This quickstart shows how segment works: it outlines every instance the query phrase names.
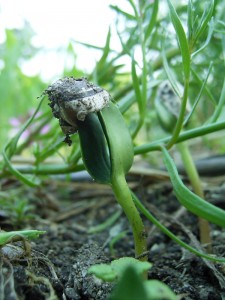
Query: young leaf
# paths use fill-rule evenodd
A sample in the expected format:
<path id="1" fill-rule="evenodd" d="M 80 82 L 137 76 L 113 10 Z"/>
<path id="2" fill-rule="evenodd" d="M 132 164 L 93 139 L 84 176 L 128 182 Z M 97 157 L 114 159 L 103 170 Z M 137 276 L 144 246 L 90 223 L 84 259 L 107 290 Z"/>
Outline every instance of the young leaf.
<path id="1" fill-rule="evenodd" d="M 194 34 L 195 41 L 203 34 L 205 30 L 208 25 L 209 22 L 212 17 L 214 9 L 214 0 L 209 1 L 211 2 L 209 8 L 208 13 L 206 13 L 206 8 L 203 14 L 201 19 L 200 24 L 196 30 L 195 35 Z"/>
<path id="2" fill-rule="evenodd" d="M 164 44 L 163 42 L 162 49 L 162 56 L 164 69 L 168 78 L 168 79 L 170 83 L 173 88 L 174 91 L 179 98 L 182 98 L 182 92 L 177 83 L 176 77 L 173 71 L 172 72 L 172 68 L 169 67 L 168 61 L 166 55 Z"/>
<path id="3" fill-rule="evenodd" d="M 188 17 L 187 21 L 188 29 L 188 40 L 190 41 L 192 39 L 193 33 L 193 11 L 194 11 L 193 7 L 192 0 L 189 0 L 188 3 L 188 11 L 187 9 Z"/>
<path id="4" fill-rule="evenodd" d="M 173 185 L 174 191 L 178 199 L 183 206 L 194 214 L 222 227 L 225 227 L 225 211 L 215 206 L 204 200 L 189 190 L 183 183 L 180 178 L 175 165 L 166 148 L 162 147 L 163 158 L 166 167 L 169 173 L 171 181 Z"/>
<path id="5" fill-rule="evenodd" d="M 153 4 L 152 15 L 151 14 L 151 19 L 148 25 L 145 33 L 145 38 L 144 36 L 145 41 L 148 39 L 151 34 L 154 27 L 156 23 L 157 18 L 158 8 L 159 0 L 155 0 Z"/>
<path id="6" fill-rule="evenodd" d="M 154 299 L 155 300 L 160 300 L 164 299 L 169 300 L 179 300 L 180 298 L 180 297 L 175 295 L 167 285 L 162 282 L 158 280 L 149 280 L 144 282 L 144 286 L 147 292 L 148 296 L 148 300 Z"/>
<path id="7" fill-rule="evenodd" d="M 196 84 L 197 84 L 199 89 L 201 88 L 203 79 L 202 79 L 196 71 L 192 68 L 191 67 L 191 72 L 194 78 L 193 78 Z M 217 101 L 214 96 L 206 85 L 204 88 L 204 90 L 207 95 L 209 99 L 215 107 L 217 105 Z"/>
<path id="8" fill-rule="evenodd" d="M 120 299 L 127 300 L 135 300 L 139 299 L 144 300 L 150 300 L 147 294 L 147 292 L 144 286 L 144 284 L 137 272 L 132 266 L 128 266 L 125 270 L 121 279 L 113 292 L 111 298 L 110 296 L 110 300 L 116 300 Z"/>
<path id="9" fill-rule="evenodd" d="M 188 43 L 183 27 L 179 18 L 177 14 L 175 9 L 170 0 L 167 0 L 167 1 L 169 8 L 171 20 L 175 29 L 177 35 L 178 41 L 180 47 L 183 65 L 183 68 L 185 79 L 188 79 L 190 74 L 190 55 Z"/>
<path id="10" fill-rule="evenodd" d="M 4 246 L 6 244 L 11 242 L 12 241 L 19 241 L 23 239 L 29 239 L 27 240 L 38 238 L 39 236 L 40 235 L 45 233 L 45 231 L 31 230 L 23 230 L 19 231 L 3 232 L 0 232 L 0 246 Z"/>
<path id="11" fill-rule="evenodd" d="M 197 96 L 196 95 L 196 99 L 193 105 L 192 106 L 191 110 L 187 116 L 184 122 L 184 126 L 188 123 L 196 108 L 202 96 L 202 94 L 205 89 L 208 78 L 212 69 L 212 64 L 211 62 L 207 72 L 206 76 L 202 84 L 202 81 L 201 84 L 201 88 Z"/>
<path id="12" fill-rule="evenodd" d="M 111 171 L 109 156 L 106 141 L 103 130 L 97 115 L 94 113 L 88 115 L 84 121 L 78 121 L 78 130 L 80 141 L 81 151 L 84 164 L 86 168 L 89 173 L 97 182 L 104 183 L 110 183 Z"/>
<path id="13" fill-rule="evenodd" d="M 89 268 L 88 273 L 94 274 L 97 277 L 105 281 L 112 281 L 117 280 L 122 278 L 124 273 L 128 267 L 133 267 L 137 273 L 138 276 L 141 276 L 147 271 L 151 268 L 152 264 L 148 262 L 144 262 L 131 257 L 123 257 L 118 259 L 114 260 L 110 264 L 100 264 L 94 265 Z"/>
<path id="14" fill-rule="evenodd" d="M 111 176 L 118 176 L 122 174 L 126 174 L 129 170 L 133 162 L 133 155 L 134 157 L 133 149 L 133 145 L 131 137 L 122 115 L 117 107 L 111 102 L 102 111 L 98 113 L 108 144 L 110 153 L 110 158 L 112 171 Z"/>
<path id="15" fill-rule="evenodd" d="M 224 107 L 225 101 L 225 80 L 224 80 L 222 89 L 218 103 L 218 104 L 213 114 L 210 119 L 210 122 L 216 122 L 219 117 L 221 114 Z"/>
<path id="16" fill-rule="evenodd" d="M 114 5 L 110 5 L 111 10 L 112 9 L 116 11 L 115 12 L 119 15 L 122 15 L 123 16 L 129 20 L 133 20 L 132 21 L 136 19 L 136 17 L 134 15 L 130 14 L 123 10 L 118 7 L 119 6 Z"/>
<path id="17" fill-rule="evenodd" d="M 110 44 L 111 36 L 111 32 L 110 28 L 107 35 L 106 44 L 105 42 L 105 47 L 104 47 L 102 56 L 99 61 L 97 65 L 97 68 L 101 69 L 104 65 L 106 62 L 108 56 L 110 52 Z"/>
<path id="18" fill-rule="evenodd" d="M 113 269 L 111 265 L 101 263 L 103 264 L 99 264 L 91 266 L 88 270 L 88 273 L 91 274 L 95 275 L 98 278 L 107 282 L 111 282 L 116 280 L 117 276 L 117 274 L 116 270 Z"/>
<path id="19" fill-rule="evenodd" d="M 131 71 L 132 79 L 132 83 L 134 88 L 136 99 L 136 100 L 138 104 L 140 115 L 142 114 L 143 108 L 142 94 L 140 89 L 139 80 L 138 75 L 137 77 L 136 67 L 136 63 L 133 57 L 132 58 L 132 73 Z"/>

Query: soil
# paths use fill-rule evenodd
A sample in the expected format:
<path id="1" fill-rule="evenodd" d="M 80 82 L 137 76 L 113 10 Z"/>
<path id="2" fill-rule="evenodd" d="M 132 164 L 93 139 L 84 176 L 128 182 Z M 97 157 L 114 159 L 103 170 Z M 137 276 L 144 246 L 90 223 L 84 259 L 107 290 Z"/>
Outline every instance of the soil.
<path id="1" fill-rule="evenodd" d="M 0 212 L 0 225 L 2 230 L 34 229 L 45 230 L 46 233 L 30 243 L 31 249 L 25 249 L 21 242 L 9 244 L 1 249 L 0 283 L 0 299 L 13 300 L 76 299 L 108 299 L 113 287 L 112 283 L 103 283 L 87 273 L 88 268 L 93 264 L 109 262 L 113 259 L 125 256 L 134 256 L 132 235 L 128 222 L 123 214 L 110 226 L 99 232 L 90 233 L 90 228 L 101 224 L 116 212 L 120 210 L 109 187 L 87 180 L 70 180 L 56 177 L 45 181 L 42 187 L 33 189 L 22 186 L 17 182 L 9 179 L 1 181 L 2 191 L 19 191 L 19 196 L 28 199 L 31 209 L 19 220 L 4 208 Z M 225 269 L 222 264 L 214 263 L 198 257 L 179 246 L 143 217 L 148 235 L 148 256 L 153 265 L 148 274 L 149 279 L 158 279 L 168 285 L 183 300 L 219 300 L 225 299 Z M 129 184 L 147 208 L 165 225 L 180 238 L 194 247 L 203 250 L 198 241 L 198 221 L 196 217 L 180 207 L 179 203 L 174 196 L 172 187 L 167 176 L 145 175 L 137 174 L 129 177 Z M 225 188 L 223 184 L 223 178 L 212 180 L 207 178 L 203 180 L 207 200 L 220 207 L 225 209 L 224 196 Z M 213 239 L 212 248 L 215 255 L 222 257 L 225 253 L 225 232 L 218 227 L 213 225 L 211 234 Z M 112 241 L 121 232 L 125 233 L 113 245 Z"/>

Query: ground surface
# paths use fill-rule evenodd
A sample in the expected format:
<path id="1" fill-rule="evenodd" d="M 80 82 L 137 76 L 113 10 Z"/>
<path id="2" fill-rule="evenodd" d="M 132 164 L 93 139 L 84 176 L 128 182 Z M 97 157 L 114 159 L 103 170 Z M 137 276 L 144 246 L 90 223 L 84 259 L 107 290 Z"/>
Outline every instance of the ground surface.
<path id="1" fill-rule="evenodd" d="M 31 251 L 29 255 L 25 254 L 21 243 L 15 243 L 2 249 L 1 261 L 0 288 L 0 298 L 8 300 L 21 299 L 25 300 L 60 299 L 107 299 L 113 285 L 94 280 L 87 272 L 90 265 L 102 262 L 108 262 L 116 257 L 129 256 L 134 256 L 132 236 L 129 226 L 123 214 L 111 226 L 100 232 L 94 233 L 89 233 L 90 228 L 102 223 L 119 209 L 109 188 L 92 182 L 67 181 L 55 178 L 47 181 L 42 188 L 32 189 L 22 187 L 16 181 L 2 180 L 3 191 L 15 190 L 20 189 L 20 194 L 27 198 L 32 206 L 29 212 L 33 214 L 32 218 L 23 218 L 23 222 L 19 224 L 20 229 L 28 228 L 46 230 L 46 234 L 31 243 Z M 225 299 L 225 268 L 220 264 L 214 264 L 200 258 L 188 252 L 172 241 L 144 218 L 148 236 L 149 261 L 154 264 L 148 275 L 150 279 L 158 279 L 170 286 L 172 290 L 184 300 L 216 300 Z M 129 179 L 130 185 L 148 209 L 167 227 L 186 242 L 199 249 L 197 223 L 197 218 L 185 211 L 180 210 L 180 206 L 175 198 L 169 181 L 165 178 L 136 175 Z M 223 178 L 213 182 L 204 179 L 206 198 L 211 202 L 225 209 L 224 195 L 225 187 L 222 183 Z M 214 255 L 225 256 L 225 232 L 213 225 L 212 230 Z M 3 209 L 0 214 L 0 225 L 3 230 L 14 230 L 19 228 L 17 224 L 12 227 L 12 216 Z M 112 241 L 120 232 L 124 232 L 123 237 L 113 244 Z"/>

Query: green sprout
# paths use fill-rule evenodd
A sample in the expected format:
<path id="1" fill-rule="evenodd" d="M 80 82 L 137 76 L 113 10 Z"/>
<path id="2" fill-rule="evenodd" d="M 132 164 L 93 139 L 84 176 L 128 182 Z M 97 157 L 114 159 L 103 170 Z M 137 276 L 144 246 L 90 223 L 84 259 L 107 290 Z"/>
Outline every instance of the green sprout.
<path id="1" fill-rule="evenodd" d="M 178 298 L 170 289 L 167 285 L 157 280 L 146 280 L 144 276 L 147 271 L 152 267 L 151 263 L 147 262 L 143 262 L 130 257 L 125 257 L 118 259 L 114 260 L 109 264 L 102 264 L 94 265 L 89 268 L 88 273 L 91 274 L 100 279 L 107 282 L 116 282 L 116 285 L 112 294 L 109 300 L 123 299 L 127 299 L 132 300 L 136 299 L 149 300 L 153 299 L 158 300 L 166 299 L 171 300 L 178 300 Z"/>
<path id="2" fill-rule="evenodd" d="M 20 231 L 0 232 L 0 247 L 2 247 L 7 244 L 12 242 L 28 240 L 34 239 L 40 237 L 38 236 L 45 233 L 45 231 L 33 230 L 22 230 Z"/>
<path id="3" fill-rule="evenodd" d="M 59 80 L 47 88 L 45 92 L 48 96 L 52 110 L 54 116 L 59 119 L 59 123 L 66 136 L 65 142 L 71 145 L 70 135 L 77 132 L 79 135 L 81 151 L 84 164 L 87 170 L 94 180 L 111 186 L 117 200 L 127 217 L 132 228 L 134 239 L 136 257 L 140 257 L 141 260 L 147 260 L 147 256 L 143 254 L 147 251 L 145 230 L 142 220 L 136 207 L 133 201 L 131 193 L 126 181 L 125 176 L 129 170 L 133 162 L 134 153 L 132 140 L 129 131 L 119 110 L 112 102 L 109 93 L 103 89 L 89 82 L 85 78 L 76 79 L 72 77 L 69 77 Z"/>
<path id="4" fill-rule="evenodd" d="M 225 80 L 219 75 L 223 73 L 225 47 L 224 24 L 221 20 L 220 3 L 210 0 L 203 10 L 190 0 L 186 12 L 179 3 L 175 8 L 170 0 L 166 1 L 168 5 L 168 14 L 161 16 L 160 1 L 156 0 L 151 3 L 144 2 L 137 8 L 133 0 L 129 0 L 133 13 L 126 13 L 116 6 L 110 6 L 127 21 L 134 25 L 118 33 L 121 42 L 122 50 L 118 52 L 110 48 L 111 34 L 109 30 L 104 48 L 98 49 L 102 51 L 102 56 L 89 76 L 102 86 L 109 85 L 114 97 L 118 102 L 116 107 L 111 101 L 109 94 L 99 87 L 90 84 L 83 79 L 77 80 L 81 89 L 70 86 L 74 79 L 60 80 L 46 90 L 55 117 L 59 119 L 61 128 L 66 135 L 66 143 L 71 144 L 70 135 L 78 131 L 81 147 L 76 142 L 69 156 L 61 163 L 54 165 L 44 160 L 61 149 L 63 137 L 59 136 L 55 126 L 51 129 L 54 133 L 49 140 L 44 136 L 40 139 L 44 141 L 44 148 L 37 146 L 33 152 L 35 163 L 23 166 L 15 164 L 13 157 L 29 146 L 30 137 L 18 147 L 18 142 L 22 133 L 34 122 L 38 121 L 36 116 L 44 100 L 44 94 L 33 115 L 21 128 L 15 137 L 9 140 L 3 150 L 0 177 L 12 175 L 22 182 L 32 187 L 39 186 L 43 175 L 64 174 L 84 170 L 84 166 L 96 181 L 111 185 L 132 226 L 135 237 L 136 253 L 143 253 L 145 247 L 144 228 L 136 208 L 152 223 L 181 246 L 199 256 L 213 261 L 224 262 L 224 259 L 203 253 L 185 243 L 170 231 L 147 210 L 135 195 L 128 190 L 125 178 L 133 159 L 133 146 L 127 129 L 120 112 L 132 117 L 129 124 L 135 146 L 134 154 L 146 156 L 154 151 L 158 151 L 169 174 L 177 200 L 190 212 L 221 227 L 225 228 L 225 211 L 220 208 L 205 201 L 197 191 L 191 192 L 183 183 L 168 150 L 175 146 L 179 147 L 186 141 L 220 132 L 225 129 L 224 113 L 225 93 Z M 164 139 L 157 136 L 157 122 L 155 123 L 155 109 L 148 110 L 156 95 L 156 87 L 164 77 L 165 73 L 173 89 L 181 100 L 181 105 L 171 132 Z M 121 81 L 121 58 L 125 55 L 131 58 L 131 72 L 132 82 L 127 81 L 127 73 Z M 175 35 L 162 36 L 170 24 L 175 28 Z M 141 46 L 141 61 L 135 60 L 137 45 Z M 40 116 L 44 125 L 49 118 L 49 111 Z M 191 101 L 191 113 L 185 116 L 189 97 Z M 179 93 L 178 81 L 182 83 L 184 93 Z M 196 122 L 188 122 L 196 111 Z M 183 27 L 184 13 L 187 18 L 187 24 Z M 207 111 L 205 103 L 214 110 Z M 96 103 L 92 105 L 91 98 L 97 99 Z M 82 153 L 84 165 L 79 162 Z M 220 139 L 219 145 L 224 146 L 223 139 Z M 207 76 L 202 75 L 207 66 Z M 207 82 L 209 76 L 215 79 Z M 87 45 L 95 49 L 97 45 Z M 158 56 L 153 60 L 156 51 Z M 224 86 L 220 89 L 222 81 Z M 139 220 L 136 225 L 134 220 Z M 73 137 L 73 141 L 79 138 Z M 187 121 L 190 126 L 186 127 Z M 178 44 L 174 45 L 176 39 Z M 81 101 L 76 102 L 80 97 Z M 196 107 L 200 112 L 199 116 Z"/>
<path id="5" fill-rule="evenodd" d="M 30 240 L 38 238 L 40 235 L 45 233 L 45 231 L 33 230 L 19 230 L 17 231 L 13 231 L 7 232 L 1 231 L 0 234 L 0 251 L 1 255 L 5 256 L 10 259 L 16 258 L 20 252 L 17 251 L 17 248 L 15 248 L 11 245 L 11 243 L 20 241 L 21 243 L 22 241 L 23 249 L 23 253 L 30 257 L 31 251 L 31 247 L 29 242 Z M 7 244 L 10 244 L 8 247 Z M 12 251 L 9 250 L 12 249 Z"/>

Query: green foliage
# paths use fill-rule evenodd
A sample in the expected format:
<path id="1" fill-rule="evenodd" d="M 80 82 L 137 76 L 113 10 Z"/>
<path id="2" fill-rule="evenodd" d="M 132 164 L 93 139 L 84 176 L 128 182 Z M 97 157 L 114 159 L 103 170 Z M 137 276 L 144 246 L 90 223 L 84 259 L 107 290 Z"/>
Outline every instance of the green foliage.
<path id="1" fill-rule="evenodd" d="M 101 264 L 95 265 L 91 267 L 90 268 L 88 272 L 105 281 L 113 281 L 121 279 L 122 276 L 126 268 L 130 266 L 134 267 L 138 275 L 140 276 L 142 275 L 151 268 L 151 264 L 148 262 L 142 262 L 138 260 L 131 257 L 125 257 L 115 260 L 113 260 L 110 265 L 106 264 Z"/>
<path id="2" fill-rule="evenodd" d="M 110 300 L 116 300 L 120 299 L 129 300 L 144 299 L 142 300 L 152 299 L 150 298 L 149 298 L 143 282 L 136 272 L 135 268 L 128 266 L 124 271 L 122 275 L 123 275 L 115 289 L 112 294 L 110 298 Z"/>
<path id="3" fill-rule="evenodd" d="M 169 289 L 169 287 L 157 280 L 144 280 L 144 274 L 151 268 L 151 264 L 147 262 L 142 262 L 133 258 L 129 257 L 125 257 L 118 259 L 111 262 L 110 265 L 106 264 L 93 265 L 89 268 L 88 272 L 105 281 L 116 281 L 116 285 L 114 290 L 110 298 L 112 300 L 124 299 L 134 300 L 138 299 L 147 300 L 161 300 L 165 299 L 172 300 L 178 300 L 177 296 Z"/>
<path id="4" fill-rule="evenodd" d="M 121 279 L 115 289 L 109 300 L 117 300 L 121 299 L 126 300 L 134 300 L 138 299 L 147 300 L 165 300 L 163 299 L 172 300 L 178 300 L 179 298 L 172 292 L 168 286 L 157 280 L 148 280 L 142 281 L 135 268 L 130 266 L 126 268 Z"/>
<path id="5" fill-rule="evenodd" d="M 98 117 L 96 114 L 91 114 L 87 116 L 84 122 L 80 122 L 79 129 L 79 135 L 83 160 L 86 168 L 91 176 L 97 181 L 103 183 L 109 183 L 111 180 L 111 167 L 110 160 L 103 130 Z"/>
<path id="6" fill-rule="evenodd" d="M 17 135 L 10 140 L 6 145 L 3 150 L 3 158 L 4 156 L 6 166 L 8 167 L 12 174 L 13 174 L 19 179 L 26 184 L 34 187 L 35 186 L 39 185 L 40 183 L 39 179 L 34 177 L 35 176 L 28 175 L 24 175 L 17 171 L 17 169 L 13 167 L 13 166 L 10 161 L 10 158 L 15 154 L 17 150 L 17 146 L 19 139 L 21 135 L 28 126 L 30 125 L 38 111 L 43 101 L 43 98 L 42 101 L 40 101 L 39 105 L 36 110 L 32 116 L 20 129 Z"/>
<path id="7" fill-rule="evenodd" d="M 206 219 L 222 227 L 225 227 L 225 211 L 217 207 L 202 199 L 189 190 L 183 183 L 180 178 L 175 165 L 168 152 L 165 148 L 162 148 L 162 152 L 165 165 L 170 175 L 171 181 L 173 185 L 174 191 L 178 199 L 181 203 L 186 208 L 193 213 Z"/>
<path id="8" fill-rule="evenodd" d="M 7 134 L 10 128 L 9 123 L 9 118 L 25 114 L 32 108 L 36 106 L 36 99 L 40 92 L 44 88 L 44 84 L 39 76 L 29 77 L 22 72 L 20 66 L 21 61 L 26 61 L 36 54 L 38 50 L 31 46 L 31 40 L 33 33 L 30 27 L 26 26 L 21 30 L 11 30 L 7 29 L 5 32 L 5 43 L 0 45 L 0 50 L 1 60 L 3 63 L 1 70 L 1 75 L 0 86 L 1 94 L 0 99 L 2 107 L 0 111 L 1 129 L 0 149 L 6 141 Z"/>
<path id="9" fill-rule="evenodd" d="M 189 47 L 185 32 L 182 25 L 178 15 L 177 14 L 174 7 L 171 2 L 170 0 L 167 0 L 169 8 L 170 13 L 170 17 L 176 32 L 178 41 L 181 52 L 183 67 L 184 75 L 186 80 L 188 80 L 190 75 L 190 54 Z"/>
<path id="10" fill-rule="evenodd" d="M 27 199 L 24 199 L 17 196 L 11 197 L 3 197 L 3 195 L 0 195 L 0 202 L 1 208 L 6 214 L 9 217 L 11 224 L 17 228 L 21 228 L 26 222 L 34 217 L 31 212 L 32 208 L 32 207 Z"/>
<path id="11" fill-rule="evenodd" d="M 113 176 L 119 176 L 118 173 L 126 174 L 129 170 L 133 161 L 133 147 L 131 137 L 120 112 L 114 104 L 111 103 L 100 112 L 102 113 L 94 114 L 89 114 L 84 121 L 78 122 L 78 131 L 80 140 L 82 156 L 85 166 L 93 178 L 97 181 L 103 183 L 111 183 Z"/>
<path id="12" fill-rule="evenodd" d="M 113 227 L 112 226 L 118 219 L 121 215 L 121 211 L 117 210 L 119 211 L 117 211 L 112 215 L 106 219 L 106 221 L 98 225 L 94 226 L 93 225 L 90 229 L 89 227 L 88 233 L 94 233 L 101 232 L 105 230 L 109 227 Z"/>
<path id="13" fill-rule="evenodd" d="M 119 110 L 114 104 L 110 103 L 108 107 L 104 108 L 101 112 L 101 120 L 102 124 L 109 146 L 111 165 L 112 170 L 111 178 L 116 176 L 125 175 L 130 169 L 132 165 L 134 156 L 133 151 L 133 145 L 131 137 L 129 131 Z"/>
<path id="14" fill-rule="evenodd" d="M 188 190 L 180 180 L 172 159 L 166 149 L 170 149 L 178 142 L 204 136 L 213 149 L 212 133 L 225 130 L 224 113 L 225 92 L 224 75 L 225 39 L 224 1 L 209 0 L 204 2 L 189 0 L 188 4 L 184 5 L 178 1 L 139 1 L 139 5 L 129 0 L 131 11 L 127 12 L 116 6 L 110 6 L 117 14 L 117 31 L 121 44 L 121 49 L 111 49 L 112 32 L 109 28 L 104 47 L 86 44 L 89 49 L 94 48 L 101 52 L 101 57 L 88 78 L 109 90 L 128 124 L 133 140 L 125 139 L 129 149 L 127 158 L 125 147 L 115 139 L 115 145 L 110 136 L 111 126 L 115 126 L 120 134 L 120 120 L 116 118 L 115 124 L 109 126 L 104 122 L 104 118 L 109 119 L 113 117 L 105 111 L 94 117 L 104 134 L 102 138 L 98 136 L 95 153 L 97 161 L 105 161 L 105 169 L 99 171 L 96 178 L 104 182 L 110 182 L 112 173 L 116 170 L 127 172 L 132 163 L 131 149 L 135 144 L 134 155 L 141 155 L 150 160 L 153 150 L 161 151 L 160 158 L 164 157 L 164 161 L 169 173 L 178 200 L 193 213 L 206 218 L 220 226 L 224 226 L 224 211 L 204 202 Z M 63 138 L 54 121 L 49 121 L 50 112 L 47 105 L 42 105 L 41 115 L 31 119 L 21 127 L 17 135 L 12 139 L 8 133 L 8 120 L 10 116 L 18 116 L 38 104 L 32 101 L 46 86 L 38 76 L 32 78 L 24 75 L 18 63 L 22 60 L 27 60 L 39 50 L 31 47 L 26 51 L 33 33 L 25 29 L 21 31 L 6 30 L 6 42 L 0 48 L 3 65 L 1 72 L 1 103 L 5 109 L 0 111 L 2 141 L 6 144 L 3 151 L 3 160 L 0 173 L 1 177 L 12 175 L 26 184 L 33 186 L 41 184 L 41 176 L 51 174 L 64 174 L 84 169 L 77 135 L 72 138 L 74 142 L 70 150 L 63 145 Z M 163 132 L 158 121 L 154 104 L 159 85 L 164 79 L 169 79 L 174 91 L 181 101 L 181 107 L 172 134 Z M 92 148 L 87 148 L 95 140 L 83 132 L 81 138 L 82 154 L 92 159 L 84 162 L 88 169 L 92 168 L 95 172 L 97 167 L 93 157 Z M 16 167 L 12 162 L 13 156 L 26 151 L 34 156 L 34 164 L 25 168 Z M 61 156 L 62 163 L 54 166 L 47 164 L 46 159 L 53 156 Z M 65 70 L 63 75 L 82 76 L 75 65 Z M 224 139 L 216 139 L 217 145 L 216 152 L 223 152 L 225 148 Z M 163 231 L 183 246 L 199 255 L 199 253 L 178 240 L 162 226 Z M 22 141 L 21 137 L 24 130 L 34 127 L 29 137 Z M 67 51 L 75 59 L 76 55 L 72 41 L 68 46 Z M 42 136 L 41 131 L 47 122 L 50 127 L 49 132 Z M 136 202 L 136 204 L 152 222 L 157 222 L 149 216 L 144 208 Z M 190 100 L 191 110 L 187 118 L 185 113 L 188 100 Z M 128 68 L 125 63 L 125 59 L 129 59 Z M 117 158 L 117 150 L 121 153 Z M 109 145 L 112 152 L 108 153 Z M 116 161 L 110 161 L 114 156 Z M 36 145 L 31 144 L 35 141 Z"/>
<path id="15" fill-rule="evenodd" d="M 137 207 L 146 218 L 156 226 L 165 234 L 177 243 L 182 247 L 193 253 L 198 256 L 201 257 L 205 258 L 212 261 L 224 263 L 225 261 L 225 259 L 223 258 L 219 258 L 212 255 L 208 255 L 202 252 L 200 252 L 194 248 L 190 246 L 184 242 L 175 235 L 169 230 L 151 214 L 151 212 L 147 210 L 133 192 L 132 194 L 133 200 L 134 202 Z"/>
<path id="16" fill-rule="evenodd" d="M 28 240 L 35 239 L 39 237 L 39 235 L 46 233 L 44 232 L 46 231 L 30 230 L 22 230 L 20 231 L 2 232 L 0 232 L 0 246 L 3 246 L 7 244 L 15 241 Z"/>
<path id="17" fill-rule="evenodd" d="M 163 299 L 172 300 L 178 300 L 180 296 L 176 296 L 167 285 L 162 282 L 158 280 L 150 280 L 144 282 L 144 286 L 147 292 L 148 297 L 146 298 L 149 300 L 153 300 L 151 299 L 158 300 L 165 300 Z"/>

